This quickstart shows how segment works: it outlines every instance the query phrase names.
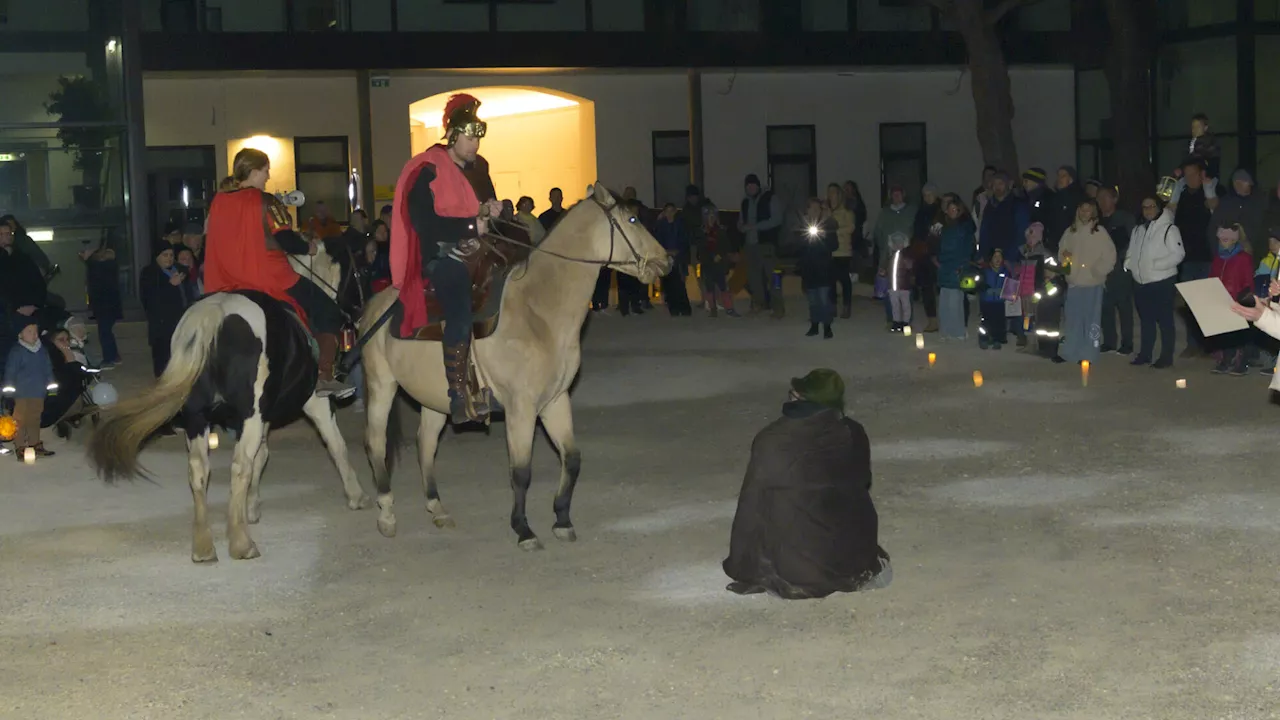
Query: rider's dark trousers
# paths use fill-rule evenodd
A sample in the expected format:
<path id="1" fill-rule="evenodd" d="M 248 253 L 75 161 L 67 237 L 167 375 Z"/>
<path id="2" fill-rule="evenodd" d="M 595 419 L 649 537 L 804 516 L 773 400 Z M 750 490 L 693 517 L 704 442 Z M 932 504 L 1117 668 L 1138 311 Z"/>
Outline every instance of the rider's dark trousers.
<path id="1" fill-rule="evenodd" d="M 299 281 L 286 292 L 303 308 L 309 325 L 314 334 L 339 334 L 342 328 L 343 318 L 338 305 L 315 284 L 305 277 L 300 277 Z"/>
<path id="2" fill-rule="evenodd" d="M 435 295 L 440 305 L 444 320 L 443 343 L 448 347 L 470 342 L 472 330 L 471 295 L 471 282 L 467 268 L 463 263 L 449 256 L 444 256 L 433 261 L 428 265 L 427 276 L 435 290 Z"/>

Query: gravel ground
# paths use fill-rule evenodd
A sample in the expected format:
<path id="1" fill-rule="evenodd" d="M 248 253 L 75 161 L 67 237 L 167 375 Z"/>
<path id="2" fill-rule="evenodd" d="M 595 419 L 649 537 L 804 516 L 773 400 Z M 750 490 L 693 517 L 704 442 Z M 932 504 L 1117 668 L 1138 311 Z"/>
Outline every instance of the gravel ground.
<path id="1" fill-rule="evenodd" d="M 1076 367 L 927 338 L 939 361 L 931 370 L 911 340 L 885 334 L 879 307 L 864 301 L 831 341 L 803 338 L 804 321 L 613 316 L 591 321 L 574 409 L 585 465 L 574 508 L 579 542 L 567 545 L 551 538 L 551 500 L 559 468 L 548 442 L 537 444 L 530 518 L 548 548 L 522 553 L 506 523 L 510 502 L 502 428 L 445 437 L 437 464 L 443 498 L 459 527 L 437 530 L 426 515 L 411 449 L 395 474 L 400 535 L 388 541 L 375 530 L 376 510 L 346 511 L 337 477 L 311 428 L 302 423 L 276 431 L 263 485 L 263 521 L 251 530 L 264 556 L 254 561 L 229 561 L 221 534 L 231 442 L 215 452 L 212 499 L 221 563 L 207 567 L 189 563 L 190 501 L 181 440 L 161 439 L 142 457 L 157 479 L 109 488 L 95 479 L 77 444 L 49 443 L 62 453 L 29 469 L 5 457 L 0 469 L 0 718 L 725 718 L 1255 719 L 1280 717 L 1280 500 L 1265 378 L 1211 377 L 1203 360 L 1165 371 L 1131 368 L 1117 355 L 1095 362 L 1087 389 Z M 752 435 L 778 413 L 788 378 L 820 364 L 838 368 L 847 378 L 850 410 L 872 436 L 882 544 L 893 557 L 895 581 L 887 590 L 799 602 L 727 594 L 720 564 Z M 149 365 L 140 327 L 122 327 L 127 363 L 112 379 L 125 390 L 140 386 Z M 371 485 L 360 441 L 363 417 L 348 408 L 341 420 L 364 484 Z M 975 368 L 986 376 L 981 390 L 970 382 Z"/>

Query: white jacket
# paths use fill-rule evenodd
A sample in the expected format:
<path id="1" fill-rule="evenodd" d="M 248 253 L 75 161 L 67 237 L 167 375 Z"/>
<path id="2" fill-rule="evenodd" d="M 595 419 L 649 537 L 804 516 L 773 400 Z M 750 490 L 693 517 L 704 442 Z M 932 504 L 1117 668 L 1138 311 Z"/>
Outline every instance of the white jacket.
<path id="1" fill-rule="evenodd" d="M 1185 255 L 1180 232 L 1173 222 L 1173 213 L 1166 208 L 1160 216 L 1148 224 L 1134 227 L 1124 263 L 1125 269 L 1130 272 L 1138 284 L 1149 284 L 1176 276 L 1178 267 Z"/>
<path id="2" fill-rule="evenodd" d="M 1280 338 L 1280 311 L 1274 303 L 1267 306 L 1259 320 L 1253 324 L 1257 329 L 1275 338 Z M 1270 390 L 1280 391 L 1280 373 L 1277 373 L 1272 376 L 1272 380 L 1270 384 Z"/>

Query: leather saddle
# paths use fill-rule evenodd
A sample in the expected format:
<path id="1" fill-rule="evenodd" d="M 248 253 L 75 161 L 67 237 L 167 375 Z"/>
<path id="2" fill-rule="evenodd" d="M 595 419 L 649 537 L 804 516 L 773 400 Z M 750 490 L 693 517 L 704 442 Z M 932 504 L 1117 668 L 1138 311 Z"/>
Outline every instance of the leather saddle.
<path id="1" fill-rule="evenodd" d="M 513 266 L 527 258 L 530 252 L 528 234 L 518 223 L 498 222 L 498 230 L 511 242 L 487 238 L 479 238 L 479 248 L 463 258 L 471 281 L 471 306 L 473 319 L 472 336 L 477 339 L 488 337 L 497 331 L 502 295 L 508 275 Z M 407 335 L 401 332 L 403 305 L 397 302 L 389 322 L 391 333 L 396 339 L 440 342 L 443 338 L 443 314 L 433 287 L 428 283 L 424 291 L 428 322 Z"/>

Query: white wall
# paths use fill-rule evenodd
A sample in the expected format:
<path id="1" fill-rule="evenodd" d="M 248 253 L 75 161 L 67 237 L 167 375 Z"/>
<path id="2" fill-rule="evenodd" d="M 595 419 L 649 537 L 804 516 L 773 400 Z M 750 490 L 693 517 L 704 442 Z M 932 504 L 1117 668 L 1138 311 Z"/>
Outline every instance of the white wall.
<path id="1" fill-rule="evenodd" d="M 186 145 L 215 145 L 219 178 L 228 174 L 226 151 L 228 140 L 264 135 L 289 139 L 308 136 L 347 136 L 353 165 L 359 168 L 359 142 L 355 75 L 332 75 L 312 74 L 307 76 L 223 77 L 169 75 L 144 77 L 145 130 L 147 146 Z"/>
<path id="2" fill-rule="evenodd" d="M 870 209 L 880 193 L 879 124 L 889 122 L 925 122 L 929 179 L 945 191 L 956 191 L 966 197 L 978 183 L 983 163 L 976 137 L 974 107 L 967 74 L 961 79 L 959 70 L 788 73 L 707 73 L 702 81 L 704 135 L 705 193 L 721 207 L 736 208 L 742 194 L 742 179 L 749 173 L 767 176 L 766 126 L 815 124 L 818 186 L 820 194 L 827 183 L 851 179 L 858 183 Z M 1073 72 L 1070 68 L 1054 69 L 1013 69 L 1011 75 L 1015 107 L 1014 132 L 1022 165 L 1048 168 L 1075 161 Z"/>
<path id="3" fill-rule="evenodd" d="M 374 184 L 393 185 L 410 154 L 410 136 L 408 124 L 408 105 L 418 100 L 458 89 L 488 86 L 530 86 L 550 89 L 590 100 L 595 103 L 596 129 L 596 155 L 599 180 L 618 190 L 630 184 L 637 188 L 643 200 L 651 195 L 653 186 L 651 133 L 656 130 L 682 130 L 688 127 L 686 76 L 682 73 L 651 74 L 643 73 L 565 73 L 496 75 L 463 74 L 441 75 L 392 75 L 390 87 L 371 89 L 374 174 Z M 579 199 L 585 192 L 584 188 L 564 188 L 567 202 Z M 535 198 L 541 207 L 546 199 Z"/>

